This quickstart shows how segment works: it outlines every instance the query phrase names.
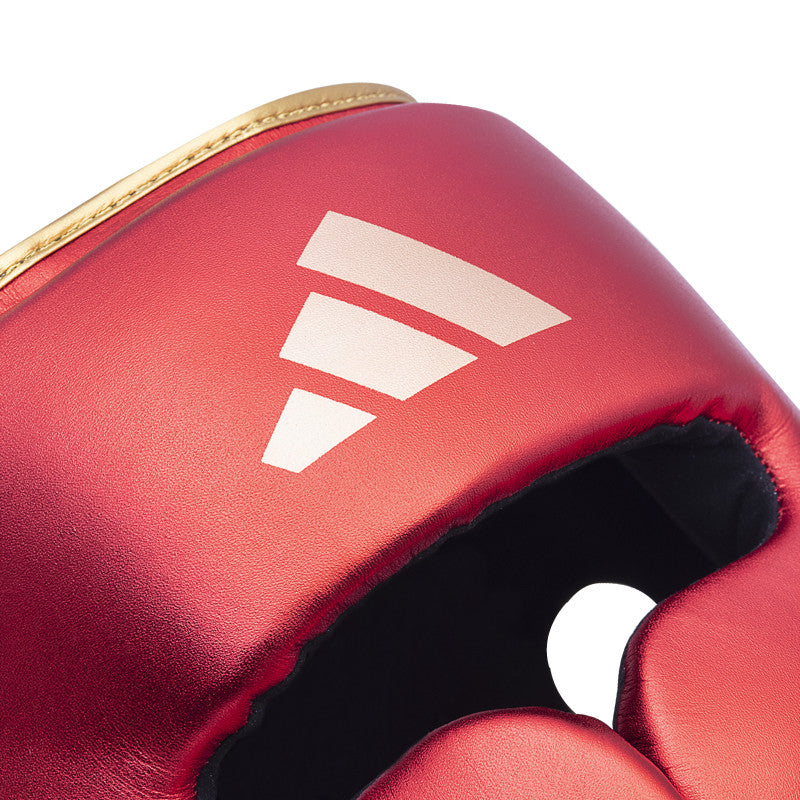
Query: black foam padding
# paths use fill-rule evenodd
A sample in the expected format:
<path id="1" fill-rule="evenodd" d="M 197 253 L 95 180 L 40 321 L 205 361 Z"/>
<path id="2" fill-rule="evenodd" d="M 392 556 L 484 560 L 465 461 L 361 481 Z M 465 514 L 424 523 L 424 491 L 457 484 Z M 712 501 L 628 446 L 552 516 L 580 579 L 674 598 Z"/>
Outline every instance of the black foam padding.
<path id="1" fill-rule="evenodd" d="M 776 527 L 778 498 L 765 468 L 734 428 L 700 418 L 686 427 L 662 426 L 546 477 L 481 516 L 475 523 L 452 533 L 374 589 L 306 648 L 292 676 L 258 700 L 247 728 L 224 743 L 203 772 L 198 786 L 199 800 L 350 800 L 428 732 L 463 715 L 490 709 L 532 705 L 567 710 L 554 685 L 546 660 L 547 633 L 558 611 L 577 590 L 594 582 L 618 582 L 638 588 L 659 601 L 758 546 Z"/>

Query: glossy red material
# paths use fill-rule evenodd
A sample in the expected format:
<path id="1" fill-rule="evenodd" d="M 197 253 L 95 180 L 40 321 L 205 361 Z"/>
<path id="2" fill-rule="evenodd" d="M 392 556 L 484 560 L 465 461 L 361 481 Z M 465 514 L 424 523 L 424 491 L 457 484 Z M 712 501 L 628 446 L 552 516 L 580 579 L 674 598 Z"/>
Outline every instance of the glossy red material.
<path id="1" fill-rule="evenodd" d="M 232 160 L 292 134 L 331 120 L 352 114 L 361 113 L 365 110 L 383 108 L 383 103 L 372 106 L 343 110 L 275 127 L 230 146 L 175 177 L 116 213 L 100 224 L 59 248 L 47 257 L 34 264 L 12 282 L 0 288 L 0 314 L 4 313 L 50 281 L 55 276 L 162 200 L 203 175 Z"/>
<path id="2" fill-rule="evenodd" d="M 298 131 L 174 186 L 143 214 L 129 213 L 119 225 L 47 284 L 0 316 L 0 588 L 4 612 L 0 620 L 0 785 L 4 798 L 190 800 L 199 771 L 221 740 L 244 724 L 251 699 L 288 675 L 300 647 L 348 605 L 439 536 L 540 475 L 659 423 L 685 423 L 701 415 L 735 424 L 765 461 L 781 493 L 780 529 L 765 547 L 660 606 L 628 651 L 619 731 L 660 768 L 685 800 L 799 796 L 800 576 L 800 425 L 799 414 L 689 286 L 636 231 L 566 167 L 517 127 L 493 114 L 458 107 L 411 105 L 364 111 Z M 373 222 L 465 259 L 531 292 L 569 315 L 572 320 L 501 349 L 439 318 L 295 265 L 308 239 L 329 209 Z M 310 291 L 329 293 L 426 330 L 478 356 L 476 361 L 403 403 L 279 358 L 282 343 Z M 297 385 L 374 413 L 377 419 L 300 474 L 284 472 L 260 463 L 264 448 L 289 393 Z M 631 770 L 652 773 L 609 733 L 593 734 L 559 719 L 559 739 L 568 754 L 589 736 L 601 766 L 628 781 Z M 672 797 L 654 777 L 639 785 L 642 797 Z M 566 782 L 560 797 L 585 797 Z M 422 777 L 428 758 L 409 756 Z"/>
<path id="3" fill-rule="evenodd" d="M 556 800 L 568 798 L 601 800 L 681 800 L 664 776 L 650 762 L 601 722 L 592 718 L 543 709 L 522 708 L 484 713 L 468 717 L 439 729 L 424 739 L 383 775 L 361 796 L 360 800 Z"/>

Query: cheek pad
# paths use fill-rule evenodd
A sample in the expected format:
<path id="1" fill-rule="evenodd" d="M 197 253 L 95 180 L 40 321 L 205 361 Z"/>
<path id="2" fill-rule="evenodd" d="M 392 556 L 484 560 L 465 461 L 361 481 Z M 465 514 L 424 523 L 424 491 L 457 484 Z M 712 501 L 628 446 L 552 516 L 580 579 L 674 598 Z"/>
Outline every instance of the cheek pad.
<path id="1" fill-rule="evenodd" d="M 798 762 L 798 431 L 797 410 L 673 268 L 633 228 L 561 162 L 515 125 L 490 113 L 456 106 L 401 103 L 381 89 L 355 107 L 318 100 L 316 111 L 200 158 L 39 257 L 13 255 L 15 279 L 1 289 L 0 576 L 5 614 L 0 621 L 0 783 L 11 800 L 38 796 L 56 800 L 308 798 L 628 797 L 714 799 L 800 793 Z M 546 635 L 558 609 L 581 587 L 600 580 L 634 585 L 659 602 L 628 644 L 621 671 L 615 732 L 595 720 L 568 713 L 545 663 Z"/>
<path id="2" fill-rule="evenodd" d="M 678 794 L 656 767 L 607 727 L 595 719 L 550 710 L 523 708 L 503 711 L 487 712 L 462 719 L 441 728 L 418 744 L 396 765 L 381 777 L 361 796 L 361 800 L 442 800 L 446 798 L 476 800 L 492 797 L 504 800 L 529 800 L 532 796 L 544 800 L 591 798 L 598 800 L 621 800 L 634 797 L 640 800 L 680 800 Z"/>

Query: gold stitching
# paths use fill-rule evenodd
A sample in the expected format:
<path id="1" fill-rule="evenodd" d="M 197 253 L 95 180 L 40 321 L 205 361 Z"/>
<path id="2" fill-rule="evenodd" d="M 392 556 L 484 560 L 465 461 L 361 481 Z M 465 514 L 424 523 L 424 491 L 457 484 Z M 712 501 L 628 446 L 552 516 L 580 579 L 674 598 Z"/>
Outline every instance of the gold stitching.
<path id="1" fill-rule="evenodd" d="M 348 97 L 322 101 L 253 120 L 206 145 L 178 162 L 164 169 L 155 176 L 110 203 L 103 206 L 89 216 L 81 219 L 59 234 L 41 242 L 0 272 L 0 282 L 12 272 L 36 258 L 39 254 L 85 228 L 90 227 L 97 219 L 123 205 L 132 202 L 156 184 L 167 179 L 215 150 L 222 148 L 234 139 L 240 140 L 260 131 L 255 130 L 276 121 L 282 121 L 307 112 L 326 109 L 349 104 L 359 100 L 405 100 L 404 96 L 393 92 L 373 92 L 352 95 Z"/>

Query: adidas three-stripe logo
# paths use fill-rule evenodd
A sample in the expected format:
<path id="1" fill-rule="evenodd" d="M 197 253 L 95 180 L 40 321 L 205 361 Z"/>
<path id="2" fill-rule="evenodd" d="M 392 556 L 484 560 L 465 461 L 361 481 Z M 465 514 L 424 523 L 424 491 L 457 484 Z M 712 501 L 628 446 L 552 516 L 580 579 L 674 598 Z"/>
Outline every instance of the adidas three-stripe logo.
<path id="1" fill-rule="evenodd" d="M 567 315 L 531 294 L 493 274 L 435 248 L 379 226 L 328 211 L 297 262 L 299 266 L 358 285 L 406 303 L 469 330 L 503 347 L 570 319 Z M 402 322 L 332 297 L 312 292 L 300 311 L 281 350 L 280 357 L 404 400 L 475 360 L 476 356 Z M 298 473 L 376 418 L 371 413 L 296 387 L 286 402 L 262 459 L 263 463 Z"/>

